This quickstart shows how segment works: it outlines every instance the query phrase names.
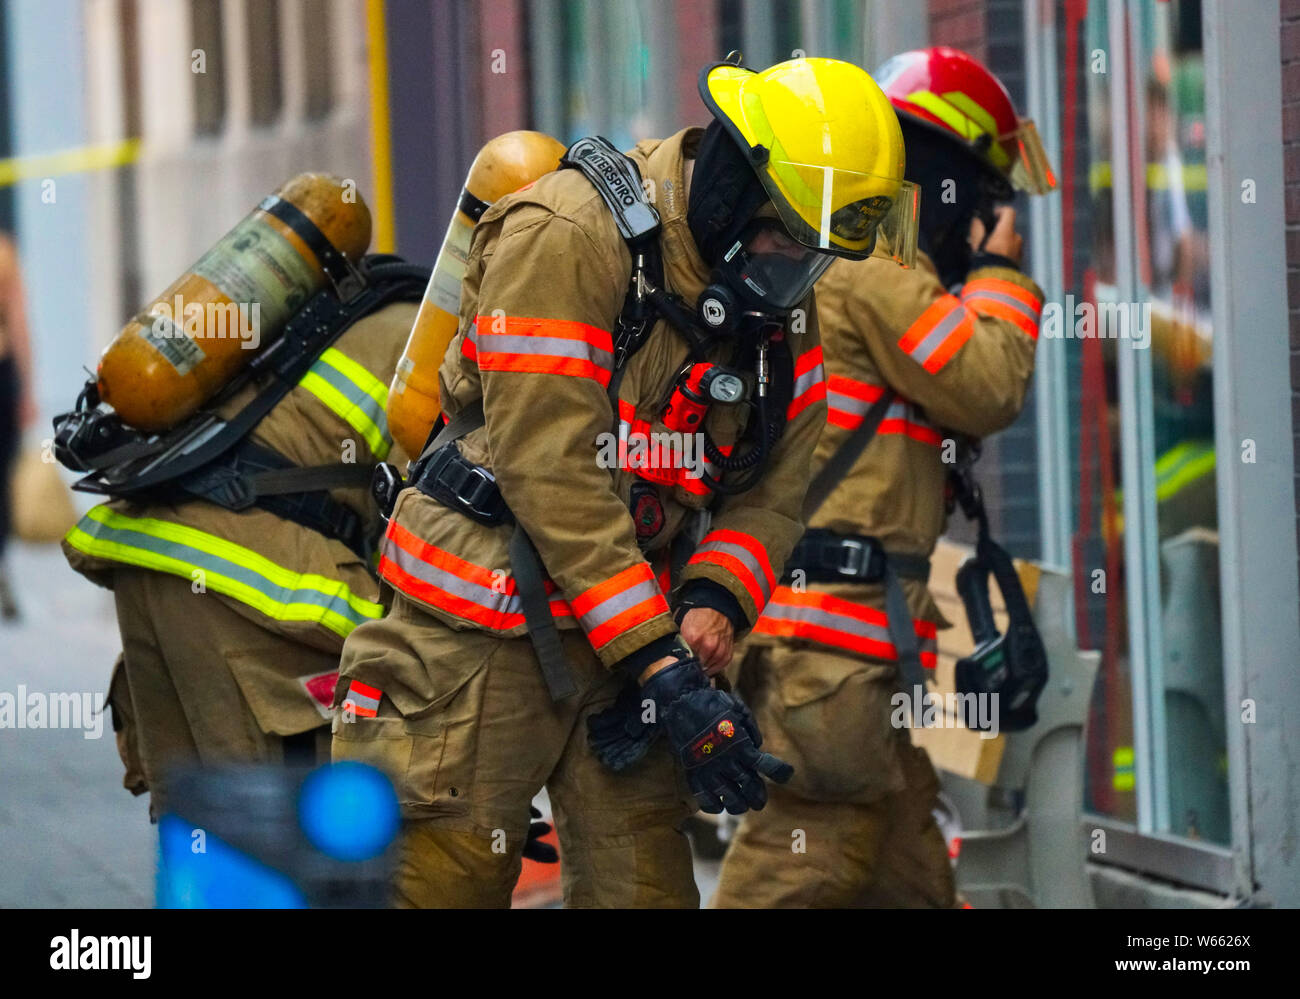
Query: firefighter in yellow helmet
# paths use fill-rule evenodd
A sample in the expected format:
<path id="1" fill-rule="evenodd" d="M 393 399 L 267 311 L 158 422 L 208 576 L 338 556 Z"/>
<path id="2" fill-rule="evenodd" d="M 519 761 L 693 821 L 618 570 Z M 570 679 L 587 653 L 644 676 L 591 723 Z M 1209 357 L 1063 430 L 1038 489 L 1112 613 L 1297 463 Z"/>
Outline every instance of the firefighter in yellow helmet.
<path id="1" fill-rule="evenodd" d="M 108 696 L 128 791 L 151 794 L 150 813 L 155 819 L 169 808 L 167 774 L 171 767 L 228 763 L 306 764 L 328 761 L 331 708 L 343 640 L 357 625 L 385 613 L 370 557 L 383 523 L 368 488 L 370 470 L 393 447 L 384 415 L 385 390 L 412 325 L 427 272 L 388 257 L 360 258 L 369 240 L 370 216 L 362 201 L 341 202 L 337 182 L 303 174 L 292 188 L 315 217 L 274 195 L 211 250 L 182 281 L 210 275 L 215 291 L 234 301 L 253 287 L 262 327 L 239 331 L 270 337 L 269 316 L 285 321 L 310 301 L 320 318 L 275 341 L 280 379 L 264 374 L 225 394 L 208 412 L 229 424 L 240 419 L 286 379 L 285 393 L 243 436 L 210 462 L 162 487 L 94 506 L 66 535 L 62 547 L 72 569 L 112 591 L 124 650 L 112 672 Z M 338 275 L 345 257 L 367 288 L 387 287 L 385 303 L 349 314 L 352 321 L 316 358 L 298 350 L 298 334 L 332 325 L 338 301 L 326 308 L 310 293 L 327 282 L 318 265 L 332 249 Z M 127 326 L 133 339 L 151 332 L 181 373 L 186 349 L 199 358 L 217 332 L 202 328 L 168 342 L 166 322 L 141 327 L 137 319 Z M 357 217 L 349 244 L 325 220 L 348 211 Z M 286 488 L 300 472 L 317 476 L 310 488 Z M 138 388 L 123 400 L 140 409 L 152 401 Z M 227 501 L 233 489 L 252 486 L 248 504 Z M 311 181 L 310 202 L 298 190 Z"/>
<path id="2" fill-rule="evenodd" d="M 1010 206 L 1013 184 L 1040 193 L 1054 184 L 1030 123 L 1019 121 L 1000 81 L 970 57 L 948 48 L 898 55 L 876 76 L 899 114 L 907 147 L 907 177 L 922 189 L 919 267 L 899 273 L 879 250 L 867 260 L 836 262 L 817 289 L 827 375 L 828 421 L 812 466 L 816 476 L 845 448 L 849 463 L 840 478 L 815 479 L 806 512 L 824 496 L 733 673 L 773 751 L 791 762 L 796 772 L 787 786 L 774 789 L 767 810 L 745 816 L 723 863 L 715 907 L 949 907 L 956 902 L 946 845 L 932 815 L 939 783 L 928 758 L 893 721 L 901 717 L 893 697 L 935 666 L 935 629 L 946 625 L 927 589 L 928 559 L 947 519 L 945 442 L 990 434 L 1009 425 L 1019 413 L 1033 368 L 1042 290 L 1020 270 L 1021 243 Z M 877 428 L 855 459 L 848 447 L 866 420 Z M 803 831 L 803 852 L 790 849 L 795 829 Z"/>
<path id="3" fill-rule="evenodd" d="M 789 767 L 760 750 L 761 736 L 741 702 L 709 685 L 703 669 L 728 662 L 734 639 L 757 620 L 802 529 L 798 514 L 813 449 L 825 419 L 820 347 L 810 289 L 835 255 L 865 257 L 901 192 L 901 138 L 892 109 L 865 71 L 840 62 L 807 58 L 755 73 L 724 62 L 703 70 L 700 91 L 715 121 L 622 154 L 597 139 L 574 143 L 562 168 L 492 206 L 474 230 L 460 305 L 460 327 L 441 365 L 440 395 L 447 424 L 410 469 L 411 484 L 398 495 L 381 551 L 380 574 L 396 591 L 391 615 L 358 628 L 344 644 L 334 757 L 373 763 L 394 778 L 405 817 L 395 899 L 402 906 L 507 906 L 518 875 L 530 798 L 547 787 L 561 840 L 564 898 L 569 906 L 698 906 L 683 823 L 697 808 L 738 813 L 765 805 L 765 779 L 788 780 Z"/>

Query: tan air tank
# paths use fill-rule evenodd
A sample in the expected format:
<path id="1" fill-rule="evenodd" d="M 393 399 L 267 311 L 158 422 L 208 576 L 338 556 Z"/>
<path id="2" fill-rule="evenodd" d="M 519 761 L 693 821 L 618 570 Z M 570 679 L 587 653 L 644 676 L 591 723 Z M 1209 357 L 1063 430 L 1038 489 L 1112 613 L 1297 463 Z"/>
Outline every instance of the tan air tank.
<path id="1" fill-rule="evenodd" d="M 265 346 L 281 333 L 290 317 L 328 282 L 318 257 L 289 225 L 258 207 L 235 226 L 190 269 L 123 327 L 101 356 L 98 371 L 99 394 L 128 425 L 148 432 L 171 428 L 194 413 Z M 371 238 L 371 213 L 351 183 L 319 173 L 302 173 L 282 185 L 274 194 L 306 215 L 333 245 L 355 263 L 365 253 Z"/>
<path id="2" fill-rule="evenodd" d="M 389 390 L 387 413 L 389 428 L 394 439 L 412 458 L 419 455 L 439 414 L 439 371 L 448 345 L 457 332 L 461 284 L 464 278 L 472 231 L 477 219 L 498 199 L 530 183 L 556 168 L 566 148 L 551 136 L 531 131 L 510 131 L 491 140 L 481 149 L 470 168 L 456 212 L 450 222 L 419 312 Z"/>

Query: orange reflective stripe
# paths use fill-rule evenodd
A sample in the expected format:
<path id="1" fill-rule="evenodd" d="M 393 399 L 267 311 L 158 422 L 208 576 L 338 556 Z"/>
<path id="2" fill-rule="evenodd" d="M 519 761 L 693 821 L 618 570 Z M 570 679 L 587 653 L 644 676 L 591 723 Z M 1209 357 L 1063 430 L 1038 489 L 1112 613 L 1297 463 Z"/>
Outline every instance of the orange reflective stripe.
<path id="1" fill-rule="evenodd" d="M 1037 338 L 1042 303 L 1032 292 L 1013 282 L 995 278 L 981 278 L 967 282 L 962 291 L 962 299 L 968 306 L 976 311 L 1013 322 L 1033 339 Z"/>
<path id="2" fill-rule="evenodd" d="M 479 315 L 462 345 L 462 353 L 477 360 L 480 370 L 490 371 L 565 375 L 590 378 L 607 388 L 613 369 L 613 347 L 611 333 L 578 321 L 504 316 Z"/>
<path id="3" fill-rule="evenodd" d="M 766 549 L 750 535 L 735 530 L 719 529 L 710 532 L 703 538 L 688 561 L 688 564 L 712 563 L 726 569 L 735 576 L 750 595 L 757 609 L 761 611 L 777 584 Z"/>
<path id="4" fill-rule="evenodd" d="M 346 712 L 350 710 L 354 715 L 364 717 L 376 717 L 382 693 L 379 689 L 365 684 L 357 680 L 351 680 L 348 692 L 342 706 Z"/>
<path id="5" fill-rule="evenodd" d="M 853 430 L 860 426 L 870 405 L 879 399 L 883 391 L 882 386 L 859 381 L 842 376 L 833 375 L 828 378 L 828 422 L 848 430 Z M 926 444 L 940 446 L 943 438 L 938 429 L 922 418 L 913 404 L 901 398 L 890 404 L 877 431 L 877 435 L 900 434 Z"/>
<path id="6" fill-rule="evenodd" d="M 397 590 L 433 606 L 492 630 L 504 631 L 525 624 L 522 605 L 514 579 L 502 570 L 494 571 L 471 563 L 420 539 L 391 520 L 380 550 L 379 575 Z M 572 617 L 572 611 L 562 598 L 551 595 L 550 608 L 555 617 Z M 555 594 L 556 588 L 549 579 L 545 584 L 547 594 Z"/>
<path id="7" fill-rule="evenodd" d="M 792 421 L 809 406 L 826 397 L 826 386 L 822 347 L 819 345 L 800 356 L 795 365 L 792 401 L 787 408 L 787 422 Z"/>
<path id="8" fill-rule="evenodd" d="M 647 562 L 641 562 L 590 588 L 572 601 L 572 609 L 586 632 L 594 648 L 598 650 L 623 633 L 661 614 L 669 614 L 669 608 L 652 569 Z"/>
<path id="9" fill-rule="evenodd" d="M 1029 307 L 1030 312 L 1036 315 L 1041 311 L 1042 304 L 1039 298 L 1031 291 L 1016 283 L 1004 279 L 992 278 L 979 278 L 967 282 L 962 289 L 963 296 L 981 291 L 987 291 L 1012 297 Z"/>
<path id="10" fill-rule="evenodd" d="M 945 294 L 936 299 L 907 330 L 899 342 L 899 347 L 932 374 L 940 370 L 974 332 L 974 314 L 965 308 L 961 301 L 951 294 Z"/>
<path id="11" fill-rule="evenodd" d="M 754 628 L 754 632 L 779 637 L 797 638 L 886 660 L 897 660 L 897 651 L 889 635 L 888 618 L 884 611 L 816 591 L 796 592 L 782 585 L 776 591 Z M 933 622 L 913 618 L 913 628 L 920 641 L 920 661 L 925 668 L 934 668 L 937 664 L 937 629 Z"/>

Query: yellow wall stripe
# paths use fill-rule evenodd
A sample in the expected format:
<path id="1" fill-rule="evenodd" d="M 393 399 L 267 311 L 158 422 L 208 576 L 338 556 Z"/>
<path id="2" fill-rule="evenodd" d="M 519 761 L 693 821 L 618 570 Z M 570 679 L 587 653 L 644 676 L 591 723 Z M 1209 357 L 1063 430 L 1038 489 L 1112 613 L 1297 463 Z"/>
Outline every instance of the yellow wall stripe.
<path id="1" fill-rule="evenodd" d="M 139 158 L 141 140 L 133 138 L 116 142 L 62 150 L 51 153 L 0 159 L 0 187 L 35 178 L 42 179 L 50 177 L 117 167 L 131 164 Z"/>
<path id="2" fill-rule="evenodd" d="M 367 0 L 366 10 L 369 59 L 372 165 L 374 177 L 374 197 L 372 207 L 375 229 L 374 252 L 391 253 L 396 251 L 391 156 L 391 144 L 387 53 L 385 29 L 385 0 Z"/>

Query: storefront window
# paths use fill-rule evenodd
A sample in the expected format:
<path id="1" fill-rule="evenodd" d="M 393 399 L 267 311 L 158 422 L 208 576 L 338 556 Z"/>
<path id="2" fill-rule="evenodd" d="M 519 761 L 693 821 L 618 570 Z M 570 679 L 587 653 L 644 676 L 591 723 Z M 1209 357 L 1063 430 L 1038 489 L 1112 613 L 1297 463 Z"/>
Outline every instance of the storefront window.
<path id="1" fill-rule="evenodd" d="M 1095 337 L 1076 340 L 1081 376 L 1079 471 L 1080 644 L 1104 650 L 1089 736 L 1087 806 L 1096 812 L 1136 822 L 1143 831 L 1229 843 L 1220 614 L 1207 226 L 1204 101 L 1199 0 L 1142 0 L 1127 5 L 1090 3 L 1080 55 L 1085 62 L 1092 243 L 1082 297 L 1095 307 Z M 1107 7 L 1126 11 L 1124 24 L 1110 24 Z"/>

